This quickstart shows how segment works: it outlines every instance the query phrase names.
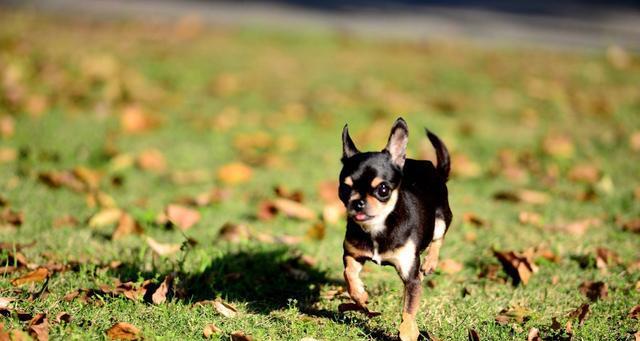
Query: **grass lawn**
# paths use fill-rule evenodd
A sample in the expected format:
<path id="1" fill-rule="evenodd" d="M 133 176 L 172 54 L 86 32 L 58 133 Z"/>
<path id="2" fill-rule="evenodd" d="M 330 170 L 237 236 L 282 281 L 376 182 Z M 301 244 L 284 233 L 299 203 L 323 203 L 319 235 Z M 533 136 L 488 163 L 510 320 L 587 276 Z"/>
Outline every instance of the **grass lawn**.
<path id="1" fill-rule="evenodd" d="M 427 126 L 445 141 L 453 155 L 453 175 L 449 185 L 454 221 L 442 249 L 440 270 L 426 280 L 418 322 L 424 338 L 461 341 L 474 329 L 482 340 L 525 340 L 533 327 L 544 340 L 637 340 L 640 322 L 628 314 L 640 301 L 640 235 L 637 220 L 640 212 L 640 59 L 618 48 L 579 53 L 500 47 L 489 48 L 460 43 L 375 41 L 324 32 L 275 32 L 254 28 L 206 28 L 193 16 L 172 24 L 91 21 L 3 11 L 0 16 L 0 324 L 0 333 L 29 334 L 29 320 L 39 313 L 46 313 L 47 325 L 34 320 L 32 335 L 47 329 L 50 339 L 104 339 L 115 322 L 130 322 L 146 340 L 202 339 L 204 327 L 212 323 L 221 330 L 212 339 L 228 340 L 238 330 L 257 340 L 364 340 L 395 339 L 400 317 L 402 286 L 394 270 L 369 263 L 363 273 L 372 308 L 383 315 L 370 319 L 356 312 L 338 313 L 338 304 L 346 302 L 341 260 L 344 221 L 321 213 L 336 205 L 332 196 L 340 167 L 340 131 L 347 122 L 360 149 L 382 149 L 394 118 L 403 116 L 410 126 L 409 158 L 434 157 L 422 129 Z M 516 251 L 525 283 L 516 286 L 493 252 Z M 238 309 L 234 317 L 226 317 L 220 304 L 194 304 L 216 298 Z M 604 283 L 596 291 L 591 300 L 578 288 L 587 281 Z M 282 208 L 278 196 L 302 200 L 302 207 Z M 168 276 L 174 280 L 165 299 L 159 284 Z M 585 303 L 590 305 L 584 320 L 570 314 Z M 70 314 L 71 322 L 56 322 L 61 311 Z M 15 281 L 34 270 L 34 278 Z M 177 212 L 166 207 L 178 203 Z"/>

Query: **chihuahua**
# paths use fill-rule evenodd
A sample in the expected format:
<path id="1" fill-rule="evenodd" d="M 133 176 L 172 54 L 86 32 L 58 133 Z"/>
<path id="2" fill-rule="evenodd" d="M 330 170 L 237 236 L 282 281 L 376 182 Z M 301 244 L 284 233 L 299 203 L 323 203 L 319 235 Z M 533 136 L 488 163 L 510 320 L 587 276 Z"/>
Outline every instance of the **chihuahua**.
<path id="1" fill-rule="evenodd" d="M 426 134 L 435 150 L 437 161 L 436 167 L 429 161 L 407 159 L 408 126 L 402 118 L 398 118 L 393 125 L 386 147 L 380 152 L 359 152 L 349 134 L 347 125 L 343 128 L 342 137 L 343 150 L 342 161 L 343 165 L 339 180 L 339 196 L 347 211 L 347 222 L 343 256 L 344 274 L 350 296 L 358 309 L 372 316 L 376 314 L 367 309 L 368 295 L 359 276 L 365 262 L 371 261 L 377 264 L 394 266 L 404 284 L 402 321 L 398 331 L 402 341 L 417 340 L 419 331 L 415 320 L 422 292 L 421 279 L 435 270 L 443 240 L 452 219 L 446 184 L 450 170 L 450 158 L 446 147 L 436 135 L 426 129 Z M 424 250 L 426 254 L 421 263 L 420 256 Z"/>

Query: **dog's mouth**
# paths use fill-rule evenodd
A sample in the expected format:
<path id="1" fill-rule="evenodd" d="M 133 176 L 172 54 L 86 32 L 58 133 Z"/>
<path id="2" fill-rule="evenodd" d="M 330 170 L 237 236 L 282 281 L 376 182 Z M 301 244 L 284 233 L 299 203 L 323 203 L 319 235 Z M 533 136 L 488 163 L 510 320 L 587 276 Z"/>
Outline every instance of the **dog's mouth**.
<path id="1" fill-rule="evenodd" d="M 363 222 L 371 219 L 375 216 L 372 216 L 362 212 L 358 212 L 353 214 L 352 213 L 352 218 L 357 222 Z"/>

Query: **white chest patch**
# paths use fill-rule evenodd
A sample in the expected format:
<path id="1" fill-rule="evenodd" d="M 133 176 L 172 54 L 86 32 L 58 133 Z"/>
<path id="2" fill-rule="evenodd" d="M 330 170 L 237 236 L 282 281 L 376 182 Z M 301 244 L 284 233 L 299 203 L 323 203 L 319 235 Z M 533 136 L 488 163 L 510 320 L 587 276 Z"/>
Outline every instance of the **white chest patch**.
<path id="1" fill-rule="evenodd" d="M 432 240 L 437 240 L 442 239 L 446 230 L 446 224 L 444 220 L 440 218 L 436 218 L 435 221 L 434 231 Z"/>
<path id="2" fill-rule="evenodd" d="M 381 255 L 381 259 L 394 265 L 396 269 L 402 278 L 405 279 L 409 276 L 411 269 L 415 262 L 416 258 L 416 244 L 412 240 L 408 240 L 402 247 L 389 251 L 385 252 Z"/>
<path id="3" fill-rule="evenodd" d="M 372 258 L 373 262 L 374 262 L 379 265 L 380 265 L 382 260 L 378 249 L 379 246 L 377 242 L 373 241 L 373 254 L 371 258 Z"/>

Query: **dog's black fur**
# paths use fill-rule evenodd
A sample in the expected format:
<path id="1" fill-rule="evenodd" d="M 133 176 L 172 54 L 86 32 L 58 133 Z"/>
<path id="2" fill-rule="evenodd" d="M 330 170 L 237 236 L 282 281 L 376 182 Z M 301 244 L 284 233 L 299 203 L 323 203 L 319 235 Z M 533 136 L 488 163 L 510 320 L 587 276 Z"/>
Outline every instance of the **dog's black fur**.
<path id="1" fill-rule="evenodd" d="M 351 296 L 362 309 L 366 311 L 366 294 L 356 273 L 365 261 L 373 261 L 379 264 L 395 266 L 405 285 L 405 308 L 403 312 L 403 322 L 414 318 L 421 290 L 421 279 L 434 270 L 442 240 L 452 220 L 452 214 L 448 201 L 447 183 L 450 167 L 449 153 L 437 136 L 427 130 L 426 134 L 436 150 L 437 167 L 430 161 L 406 159 L 405 152 L 408 136 L 408 126 L 401 117 L 393 125 L 387 146 L 382 152 L 359 152 L 349 135 L 347 125 L 343 131 L 343 166 L 340 176 L 339 195 L 348 212 L 344 249 L 345 275 Z M 408 321 L 406 328 L 400 327 L 400 339 L 409 340 L 417 339 L 417 328 Z M 428 253 L 422 268 L 419 255 L 433 243 L 438 243 Z M 440 229 L 435 228 L 439 219 Z"/>

